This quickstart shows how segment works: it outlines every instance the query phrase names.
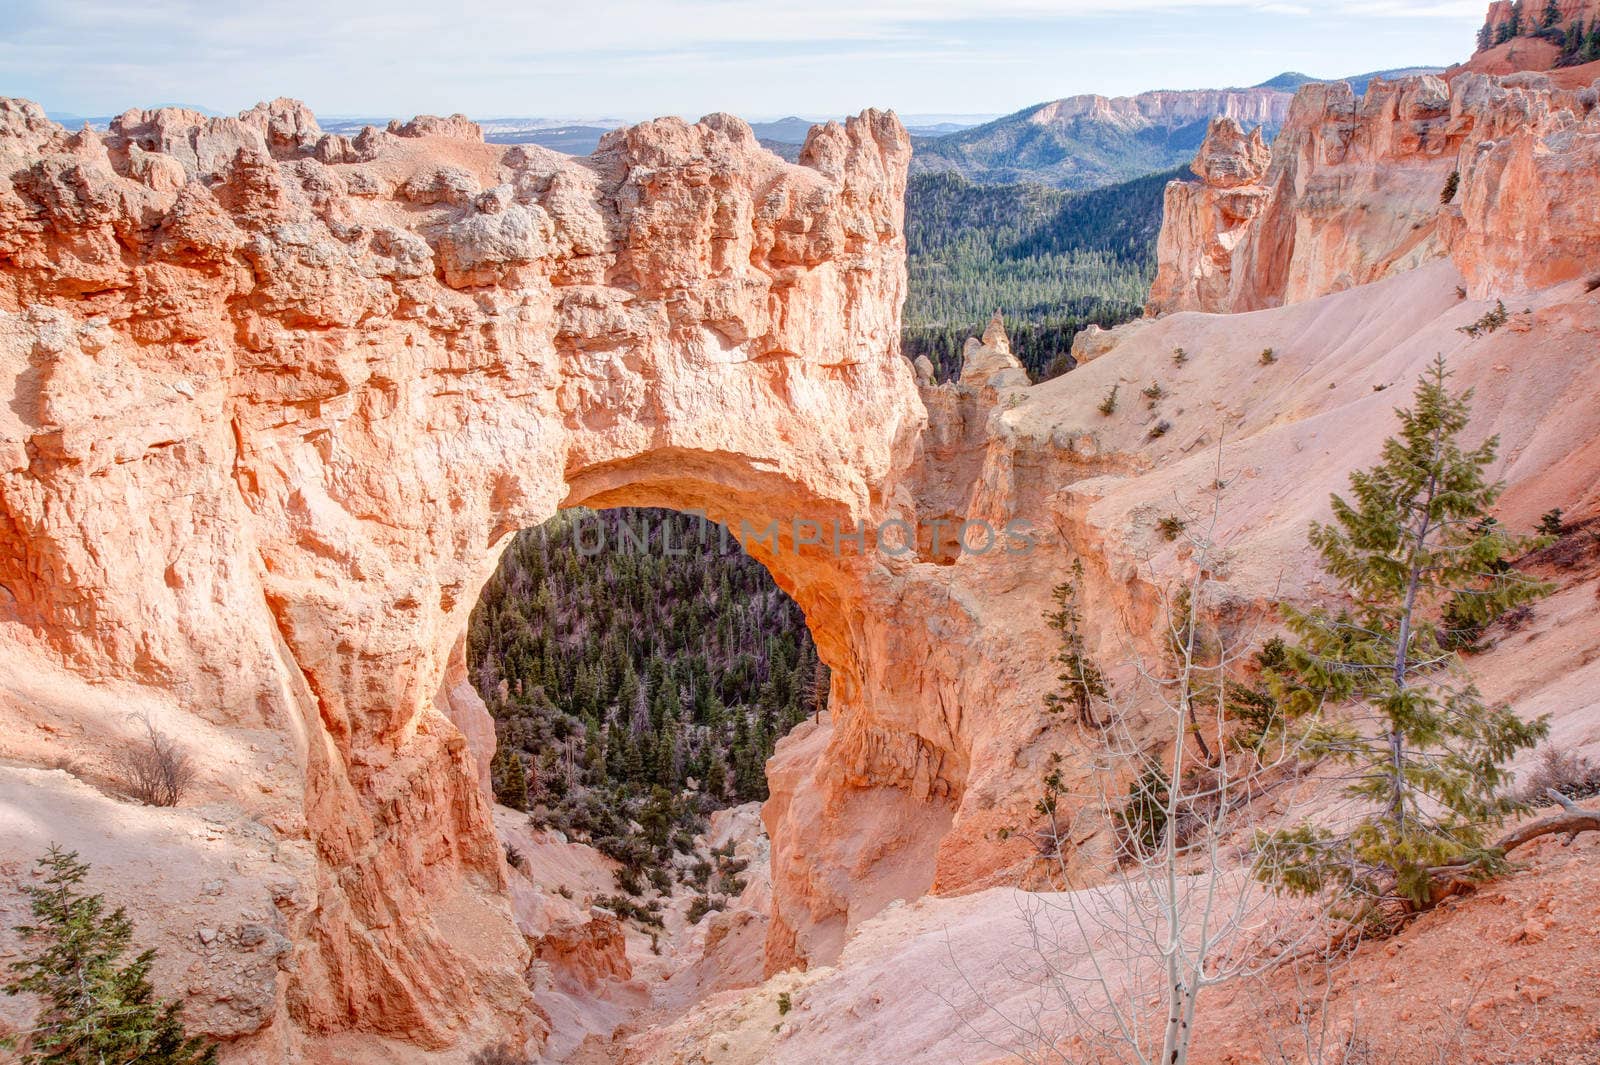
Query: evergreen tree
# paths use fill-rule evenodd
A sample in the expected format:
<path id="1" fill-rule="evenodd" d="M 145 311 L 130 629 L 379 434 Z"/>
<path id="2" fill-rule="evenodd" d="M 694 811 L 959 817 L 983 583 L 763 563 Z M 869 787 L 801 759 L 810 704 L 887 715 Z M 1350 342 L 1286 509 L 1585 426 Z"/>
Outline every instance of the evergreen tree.
<path id="1" fill-rule="evenodd" d="M 1046 704 L 1053 713 L 1070 707 L 1081 724 L 1096 728 L 1102 726 L 1094 711 L 1094 702 L 1107 699 L 1108 693 L 1105 677 L 1099 666 L 1088 656 L 1081 628 L 1080 598 L 1082 593 L 1083 566 L 1081 560 L 1074 560 L 1069 580 L 1055 587 L 1052 594 L 1056 609 L 1047 616 L 1049 626 L 1060 634 L 1060 647 L 1053 660 L 1063 668 L 1057 677 L 1060 689 L 1046 695 Z"/>
<path id="2" fill-rule="evenodd" d="M 22 887 L 29 898 L 32 922 L 17 927 L 29 955 L 11 965 L 15 978 L 1 988 L 9 995 L 29 992 L 45 1000 L 19 1061 L 28 1065 L 213 1065 L 217 1050 L 183 1031 L 180 1004 L 158 999 L 148 977 L 156 955 L 149 949 L 122 963 L 132 941 L 133 925 L 121 907 L 107 915 L 103 896 L 84 894 L 80 887 L 90 869 L 77 855 L 54 846 L 36 863 L 45 874 L 42 884 Z"/>
<path id="3" fill-rule="evenodd" d="M 1542 20 L 1543 29 L 1550 29 L 1556 27 L 1561 21 L 1561 11 L 1557 0 L 1547 0 Z"/>
<path id="4" fill-rule="evenodd" d="M 529 789 L 525 767 L 519 754 L 511 746 L 502 744 L 497 749 L 491 763 L 491 781 L 497 803 L 521 811 L 528 808 Z"/>
<path id="5" fill-rule="evenodd" d="M 1468 452 L 1457 441 L 1469 423 L 1471 392 L 1451 393 L 1442 357 L 1418 382 L 1412 409 L 1399 411 L 1401 433 L 1385 442 L 1380 464 L 1350 476 L 1352 501 L 1333 496 L 1334 524 L 1313 524 L 1310 537 L 1329 573 L 1342 583 L 1354 603 L 1344 611 L 1283 609 L 1298 644 L 1287 657 L 1300 687 L 1284 696 L 1288 711 L 1309 722 L 1306 738 L 1311 751 L 1352 767 L 1348 793 L 1366 811 L 1354 825 L 1337 830 L 1312 824 L 1262 837 L 1268 875 L 1292 890 L 1350 889 L 1369 901 L 1394 896 L 1421 907 L 1431 902 L 1431 870 L 1451 863 L 1488 870 L 1496 858 L 1487 848 L 1486 830 L 1517 808 L 1504 793 L 1509 758 L 1540 740 L 1548 726 L 1521 721 L 1508 706 L 1489 706 L 1459 671 L 1440 612 L 1453 601 L 1459 614 L 1481 623 L 1548 593 L 1550 587 L 1523 577 L 1501 561 L 1529 547 L 1486 518 L 1504 486 L 1484 479 L 1499 444 L 1492 438 Z M 1324 704 L 1346 701 L 1365 707 L 1371 720 L 1342 724 L 1323 711 Z"/>
<path id="6" fill-rule="evenodd" d="M 1476 51 L 1481 52 L 1486 50 L 1492 46 L 1493 42 L 1494 29 L 1492 25 L 1487 22 L 1478 29 Z"/>

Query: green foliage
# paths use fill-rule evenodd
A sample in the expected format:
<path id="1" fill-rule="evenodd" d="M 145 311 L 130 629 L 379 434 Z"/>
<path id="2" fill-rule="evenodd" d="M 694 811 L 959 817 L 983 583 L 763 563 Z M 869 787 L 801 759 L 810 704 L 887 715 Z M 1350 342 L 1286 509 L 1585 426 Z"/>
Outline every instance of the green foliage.
<path id="1" fill-rule="evenodd" d="M 1184 347 L 1176 347 L 1173 352 L 1172 361 L 1174 365 L 1180 367 L 1186 364 L 1189 360 L 1189 355 Z"/>
<path id="2" fill-rule="evenodd" d="M 1296 685 L 1289 662 L 1287 645 L 1283 639 L 1275 636 L 1265 642 L 1254 656 L 1257 678 L 1253 684 L 1231 679 L 1227 681 L 1226 718 L 1237 726 L 1228 741 L 1235 749 L 1261 751 L 1268 741 L 1281 732 L 1283 723 L 1280 707 L 1281 693 Z"/>
<path id="3" fill-rule="evenodd" d="M 1182 171 L 1172 171 L 1093 191 L 1073 194 L 1039 185 L 976 185 L 952 173 L 914 175 L 907 191 L 908 290 L 901 349 L 908 358 L 927 355 L 940 381 L 957 376 L 966 339 L 980 334 L 996 307 L 1006 309 L 1012 350 L 1036 380 L 1069 370 L 1072 335 L 1089 323 L 1109 327 L 1139 316 L 1153 274 L 1165 184 Z"/>
<path id="4" fill-rule="evenodd" d="M 1269 366 L 1277 362 L 1278 360 L 1274 349 L 1270 347 L 1263 350 L 1258 361 L 1261 366 Z"/>
<path id="5" fill-rule="evenodd" d="M 598 896 L 595 900 L 595 905 L 611 911 L 620 918 L 632 920 L 643 926 L 659 929 L 664 927 L 660 901 L 655 898 L 641 904 L 623 893 L 614 895 Z"/>
<path id="6" fill-rule="evenodd" d="M 726 904 L 725 900 L 702 894 L 693 898 L 687 911 L 686 918 L 690 924 L 698 924 L 707 914 L 724 909 Z"/>
<path id="7" fill-rule="evenodd" d="M 1053 661 L 1062 668 L 1058 676 L 1058 689 L 1046 695 L 1047 708 L 1052 712 L 1072 711 L 1080 723 L 1090 727 L 1100 727 L 1101 723 L 1095 714 L 1094 703 L 1107 699 L 1108 691 L 1104 673 L 1088 654 L 1082 630 L 1081 607 L 1083 568 L 1081 561 L 1075 559 L 1069 580 L 1056 586 L 1052 593 L 1055 609 L 1046 616 L 1049 626 L 1059 634 L 1060 644 Z"/>
<path id="8" fill-rule="evenodd" d="M 1164 539 L 1170 542 L 1175 541 L 1187 527 L 1187 521 L 1177 516 L 1168 514 L 1164 516 L 1158 521 L 1157 526 Z"/>
<path id="9" fill-rule="evenodd" d="M 1440 199 L 1440 204 L 1448 204 L 1453 201 L 1459 189 L 1460 181 L 1460 170 L 1453 170 L 1448 177 L 1441 192 Z"/>
<path id="10" fill-rule="evenodd" d="M 1546 29 L 1555 28 L 1561 21 L 1561 10 L 1557 0 L 1547 0 L 1542 20 L 1542 26 Z"/>
<path id="11" fill-rule="evenodd" d="M 1502 300 L 1497 300 L 1496 307 L 1486 313 L 1474 322 L 1466 326 L 1458 327 L 1458 331 L 1466 334 L 1471 337 L 1476 338 L 1495 332 L 1509 321 L 1509 315 Z"/>
<path id="12" fill-rule="evenodd" d="M 790 992 L 780 992 L 777 997 L 777 1006 L 780 1016 L 787 1015 L 792 1008 L 792 1000 Z"/>
<path id="13" fill-rule="evenodd" d="M 491 770 L 497 800 L 592 844 L 623 866 L 618 882 L 628 894 L 659 886 L 713 809 L 767 797 L 764 766 L 779 738 L 802 719 L 826 707 L 827 678 L 798 607 L 774 585 L 768 572 L 716 526 L 689 515 L 657 510 L 567 512 L 514 538 L 468 623 L 469 674 L 496 720 L 499 745 Z"/>
<path id="14" fill-rule="evenodd" d="M 1333 496 L 1334 523 L 1312 525 L 1310 538 L 1328 572 L 1341 583 L 1353 602 L 1343 610 L 1282 608 L 1298 643 L 1287 656 L 1302 686 L 1286 694 L 1285 705 L 1304 724 L 1308 752 L 1351 767 L 1347 792 L 1363 812 L 1354 825 L 1339 831 L 1313 824 L 1260 837 L 1265 875 L 1292 891 L 1349 890 L 1364 898 L 1397 897 L 1419 906 L 1429 903 L 1430 869 L 1455 862 L 1486 871 L 1496 859 L 1487 847 L 1485 831 L 1517 808 L 1504 793 L 1509 758 L 1546 734 L 1545 722 L 1524 723 L 1506 706 L 1489 706 L 1457 669 L 1442 608 L 1452 601 L 1459 616 L 1482 624 L 1548 593 L 1550 587 L 1524 577 L 1502 562 L 1529 547 L 1487 517 L 1502 488 L 1483 476 L 1497 455 L 1495 438 L 1467 451 L 1457 441 L 1469 422 L 1471 393 L 1451 394 L 1442 357 L 1418 383 L 1412 409 L 1399 411 L 1400 433 L 1386 441 L 1379 465 L 1351 474 L 1351 499 Z M 1365 708 L 1371 721 L 1342 722 L 1323 712 L 1323 705 L 1342 701 Z"/>
<path id="15" fill-rule="evenodd" d="M 1165 391 L 1158 381 L 1152 381 L 1151 385 L 1142 390 L 1141 393 L 1149 402 L 1150 409 L 1154 409 L 1159 400 L 1166 395 Z"/>
<path id="16" fill-rule="evenodd" d="M 1152 440 L 1162 437 L 1171 430 L 1172 426 L 1169 421 L 1162 419 L 1150 428 L 1148 434 L 1148 438 Z"/>
<path id="17" fill-rule="evenodd" d="M 525 767 L 520 753 L 512 747 L 499 747 L 491 761 L 491 779 L 496 802 L 515 810 L 527 811 L 529 792 Z"/>
<path id="18" fill-rule="evenodd" d="M 1563 533 L 1563 509 L 1556 507 L 1542 514 L 1536 529 L 1540 536 L 1557 537 Z"/>
<path id="19" fill-rule="evenodd" d="M 31 922 L 17 926 L 27 956 L 11 965 L 14 978 L 0 989 L 10 996 L 28 992 L 44 1000 L 19 1061 L 24 1065 L 206 1065 L 216 1062 L 216 1049 L 184 1032 L 179 1004 L 158 999 L 148 977 L 156 955 L 149 949 L 124 962 L 132 943 L 133 925 L 121 907 L 107 914 L 103 896 L 81 891 L 90 867 L 54 844 L 37 864 L 44 877 L 42 883 L 22 886 L 30 902 Z"/>
<path id="20" fill-rule="evenodd" d="M 1128 796 L 1121 809 L 1114 811 L 1114 822 L 1120 846 L 1125 856 L 1135 858 L 1151 853 L 1157 848 L 1167 827 L 1167 812 L 1170 796 L 1170 782 L 1166 774 L 1153 765 L 1130 784 Z"/>
<path id="21" fill-rule="evenodd" d="M 1114 414 L 1118 407 L 1118 400 L 1119 384 L 1114 384 L 1097 408 L 1101 414 L 1108 417 Z"/>

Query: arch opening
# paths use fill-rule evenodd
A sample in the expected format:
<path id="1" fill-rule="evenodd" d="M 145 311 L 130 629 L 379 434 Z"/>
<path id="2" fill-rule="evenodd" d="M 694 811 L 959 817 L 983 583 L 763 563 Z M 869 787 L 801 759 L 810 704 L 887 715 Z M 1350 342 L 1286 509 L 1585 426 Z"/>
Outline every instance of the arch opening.
<path id="1" fill-rule="evenodd" d="M 709 879 L 710 855 L 696 855 L 694 841 L 715 811 L 768 798 L 765 766 L 778 740 L 803 720 L 818 718 L 827 707 L 828 678 L 800 608 L 726 528 L 699 515 L 662 508 L 621 507 L 599 510 L 573 506 L 514 536 L 472 610 L 466 642 L 467 674 L 495 723 L 489 785 L 498 804 L 527 813 L 533 825 L 591 845 L 618 863 L 617 890 L 635 900 L 697 890 L 713 906 L 724 905 L 734 884 Z"/>

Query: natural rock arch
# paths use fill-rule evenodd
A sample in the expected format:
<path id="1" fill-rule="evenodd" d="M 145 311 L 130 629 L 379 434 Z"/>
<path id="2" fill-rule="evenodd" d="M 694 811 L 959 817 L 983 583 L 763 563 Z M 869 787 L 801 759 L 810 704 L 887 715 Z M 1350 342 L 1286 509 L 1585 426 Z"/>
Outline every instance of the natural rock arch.
<path id="1" fill-rule="evenodd" d="M 468 121 L 425 118 L 348 138 L 322 134 L 303 106 L 281 100 L 227 120 L 171 109 L 122 115 L 105 135 L 66 132 L 25 101 L 0 103 L 0 356 L 14 396 L 0 419 L 5 458 L 0 508 L 17 548 L 0 560 L 7 621 L 82 677 L 124 678 L 197 722 L 258 736 L 267 771 L 298 766 L 298 783 L 261 814 L 275 833 L 273 906 L 294 953 L 283 965 L 280 1005 L 304 1032 L 379 1031 L 438 1048 L 467 1032 L 533 1025 L 517 959 L 526 955 L 503 897 L 504 871 L 468 739 L 484 743 L 458 670 L 467 615 L 509 535 L 571 504 L 699 508 L 721 522 L 916 520 L 925 408 L 896 342 L 904 286 L 902 202 L 909 141 L 895 117 L 874 112 L 815 130 L 795 167 L 764 151 L 738 119 L 662 120 L 609 135 L 589 160 L 485 144 Z M 832 737 L 827 779 L 810 780 L 824 731 L 787 764 L 790 792 L 769 810 L 769 822 L 848 816 L 867 793 L 884 792 L 842 856 L 778 830 L 778 859 L 792 869 L 769 946 L 771 965 L 833 956 L 849 924 L 890 900 L 925 890 L 965 772 L 949 716 L 925 720 L 923 678 L 905 669 L 896 626 L 925 626 L 949 592 L 904 579 L 922 561 L 752 546 L 809 617 L 847 729 Z M 489 964 L 452 944 L 463 926 L 503 945 Z M 250 809 L 246 780 L 213 782 Z M 878 867 L 890 870 L 859 894 L 851 883 Z"/>

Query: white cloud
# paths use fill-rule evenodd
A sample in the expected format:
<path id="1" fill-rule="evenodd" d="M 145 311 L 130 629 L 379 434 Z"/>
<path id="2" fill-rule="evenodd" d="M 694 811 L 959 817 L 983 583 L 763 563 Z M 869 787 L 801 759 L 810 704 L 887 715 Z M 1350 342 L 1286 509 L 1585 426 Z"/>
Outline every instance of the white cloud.
<path id="1" fill-rule="evenodd" d="M 1160 85 L 1237 84 L 1295 66 L 1330 74 L 1463 55 L 1481 14 L 1481 0 L 1025 0 L 533 0 L 263 0 L 250 4 L 200 0 L 10 0 L 0 11 L 0 92 L 37 96 L 53 109 L 85 112 L 172 99 L 231 109 L 276 94 L 298 95 L 329 111 L 432 108 L 499 114 L 671 109 L 822 110 L 853 102 L 893 102 L 923 110 L 1003 110 L 1073 91 L 1129 92 Z M 1326 31 L 1342 22 L 1350 30 L 1338 41 Z M 1174 55 L 1175 62 L 1135 61 L 1159 53 Z M 1279 67 L 1252 57 L 1281 55 Z M 1405 43 L 1427 40 L 1426 55 Z"/>

